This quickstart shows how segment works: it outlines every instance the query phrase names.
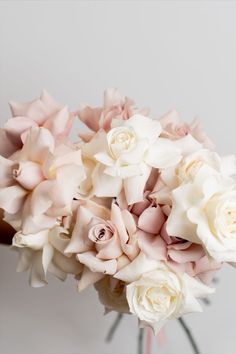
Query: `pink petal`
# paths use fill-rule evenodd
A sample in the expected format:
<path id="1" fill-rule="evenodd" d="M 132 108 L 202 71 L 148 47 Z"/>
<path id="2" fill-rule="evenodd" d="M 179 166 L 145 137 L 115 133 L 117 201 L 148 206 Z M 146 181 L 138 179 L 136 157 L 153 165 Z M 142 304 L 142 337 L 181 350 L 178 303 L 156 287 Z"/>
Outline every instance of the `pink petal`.
<path id="1" fill-rule="evenodd" d="M 211 259 L 207 256 L 204 256 L 195 263 L 194 270 L 195 273 L 204 283 L 209 284 L 211 281 L 216 271 L 220 269 L 222 265 L 222 263 L 220 263 L 214 260 L 215 259 Z"/>
<path id="2" fill-rule="evenodd" d="M 46 180 L 39 184 L 34 190 L 31 197 L 31 211 L 32 215 L 37 216 L 46 212 L 52 204 L 53 202 L 51 196 L 51 190 L 53 186 L 53 181 L 51 180 Z"/>
<path id="3" fill-rule="evenodd" d="M 0 155 L 1 155 L 6 158 L 7 158 L 10 156 L 20 148 L 22 144 L 20 143 L 15 142 L 15 144 L 12 142 L 6 134 L 5 130 L 1 129 L 0 130 Z"/>
<path id="4" fill-rule="evenodd" d="M 137 203 L 134 203 L 131 209 L 132 213 L 138 216 L 140 216 L 144 211 L 146 209 L 150 206 L 151 202 L 146 198 L 142 201 Z"/>
<path id="5" fill-rule="evenodd" d="M 11 141 L 15 144 L 21 144 L 21 136 L 24 132 L 32 127 L 38 127 L 37 123 L 30 118 L 26 117 L 22 117 L 21 116 L 13 118 L 12 118 L 7 121 L 4 126 L 4 130 L 5 130 L 7 135 Z"/>
<path id="6" fill-rule="evenodd" d="M 117 262 L 115 259 L 109 260 L 104 261 L 97 258 L 96 256 L 96 252 L 95 252 L 89 251 L 91 252 L 86 252 L 81 254 L 77 254 L 76 257 L 79 261 L 87 267 L 93 272 L 95 272 L 112 275 L 116 273 L 117 269 Z"/>
<path id="7" fill-rule="evenodd" d="M 23 205 L 25 196 L 27 195 L 27 191 L 25 190 L 21 187 L 17 185 L 14 185 L 9 187 L 3 188 L 0 189 L 0 208 L 4 209 L 7 213 L 13 214 L 17 213 Z"/>
<path id="8" fill-rule="evenodd" d="M 37 163 L 43 163 L 50 152 L 53 152 L 54 148 L 54 139 L 51 133 L 47 129 L 43 128 L 32 128 L 27 136 L 26 140 L 21 152 L 21 158 L 24 160 L 30 160 Z"/>
<path id="9" fill-rule="evenodd" d="M 123 252 L 121 248 L 120 241 L 117 234 L 114 234 L 113 236 L 105 246 L 106 247 L 99 247 L 102 245 L 98 244 L 99 248 L 98 247 L 99 252 L 97 254 L 97 258 L 104 259 L 104 260 L 115 259 L 121 256 Z"/>
<path id="10" fill-rule="evenodd" d="M 57 136 L 64 133 L 63 132 L 67 129 L 67 124 L 70 118 L 70 114 L 67 107 L 65 106 L 59 111 L 49 117 L 43 125 L 45 128 L 49 129 L 54 136 Z"/>
<path id="11" fill-rule="evenodd" d="M 153 234 L 149 234 L 141 230 L 140 229 L 137 233 L 139 249 L 140 248 L 146 256 L 150 258 L 158 261 L 161 260 L 166 260 L 167 258 L 167 254 L 166 245 L 162 238 L 159 236 L 154 236 Z"/>
<path id="12" fill-rule="evenodd" d="M 93 214 L 86 208 L 82 206 L 78 208 L 76 223 L 74 227 L 69 245 L 65 248 L 65 253 L 79 253 L 87 251 L 92 249 L 93 247 L 93 243 L 88 237 L 88 225 L 91 220 L 93 216 Z"/>
<path id="13" fill-rule="evenodd" d="M 94 133 L 79 133 L 78 136 L 86 143 L 91 141 L 94 136 Z"/>
<path id="14" fill-rule="evenodd" d="M 92 131 L 97 132 L 99 129 L 99 123 L 101 112 L 102 111 L 101 108 L 92 108 L 88 106 L 87 106 L 81 110 L 79 110 L 78 114 L 80 119 L 83 123 L 87 125 L 87 127 L 91 129 Z"/>
<path id="15" fill-rule="evenodd" d="M 111 220 L 116 227 L 119 233 L 120 238 L 121 242 L 122 245 L 127 243 L 129 239 L 128 233 L 123 220 L 121 211 L 119 207 L 115 204 L 113 202 L 112 207 L 112 209 Z"/>
<path id="16" fill-rule="evenodd" d="M 92 272 L 89 268 L 85 267 L 82 273 L 81 277 L 78 284 L 78 291 L 80 292 L 84 290 L 84 289 L 102 279 L 105 275 L 102 273 L 98 273 Z"/>
<path id="17" fill-rule="evenodd" d="M 203 257 L 205 253 L 202 247 L 199 245 L 192 244 L 192 245 L 184 250 L 178 249 L 178 244 L 174 245 L 172 245 L 168 246 L 168 254 L 170 258 L 176 262 L 181 263 L 194 262 L 198 260 L 202 257 Z"/>
<path id="18" fill-rule="evenodd" d="M 44 177 L 40 165 L 30 161 L 23 161 L 25 162 L 20 162 L 13 170 L 14 179 L 24 188 L 30 190 L 34 189 L 38 184 L 44 180 Z"/>
<path id="19" fill-rule="evenodd" d="M 7 187 L 13 184 L 12 167 L 14 164 L 14 162 L 5 158 L 0 155 L 0 187 Z"/>
<path id="20" fill-rule="evenodd" d="M 165 217 L 160 207 L 158 206 L 156 207 L 151 207 L 146 209 L 140 216 L 138 222 L 138 227 L 145 232 L 157 235 L 161 229 L 162 226 L 165 221 Z"/>

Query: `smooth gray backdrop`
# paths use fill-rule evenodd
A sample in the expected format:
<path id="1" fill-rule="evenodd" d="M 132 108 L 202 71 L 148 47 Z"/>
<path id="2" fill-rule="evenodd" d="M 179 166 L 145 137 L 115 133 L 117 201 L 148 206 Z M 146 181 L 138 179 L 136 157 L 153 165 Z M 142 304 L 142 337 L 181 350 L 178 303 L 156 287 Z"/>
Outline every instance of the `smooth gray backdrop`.
<path id="1" fill-rule="evenodd" d="M 76 109 L 80 102 L 88 102 L 94 105 L 101 102 L 104 88 L 114 86 L 119 87 L 123 93 L 134 98 L 139 106 L 151 106 L 153 118 L 159 116 L 174 107 L 181 112 L 183 119 L 189 121 L 197 115 L 216 144 L 220 153 L 235 153 L 236 103 L 236 2 L 218 1 L 39 1 L 27 1 L 0 1 L 0 120 L 2 125 L 10 115 L 7 104 L 9 100 L 23 101 L 32 99 L 40 94 L 41 88 L 45 88 L 60 101 L 68 103 L 71 109 Z M 133 317 L 127 316 L 121 325 L 113 342 L 107 346 L 103 340 L 114 317 L 114 313 L 103 317 L 103 310 L 92 288 L 79 295 L 76 290 L 76 283 L 70 278 L 64 285 L 51 277 L 47 287 L 40 289 L 32 289 L 28 287 L 26 274 L 15 274 L 16 254 L 2 245 L 0 249 L 0 354 L 54 353 L 61 354 L 111 354 L 136 353 L 137 323 Z M 220 281 L 210 307 L 206 307 L 203 314 L 188 315 L 187 319 L 204 354 L 236 354 L 235 328 L 236 304 L 236 270 L 227 266 L 219 274 Z M 177 323 L 173 321 L 166 326 L 167 343 L 158 348 L 154 339 L 153 353 L 177 354 L 190 354 L 191 349 Z"/>

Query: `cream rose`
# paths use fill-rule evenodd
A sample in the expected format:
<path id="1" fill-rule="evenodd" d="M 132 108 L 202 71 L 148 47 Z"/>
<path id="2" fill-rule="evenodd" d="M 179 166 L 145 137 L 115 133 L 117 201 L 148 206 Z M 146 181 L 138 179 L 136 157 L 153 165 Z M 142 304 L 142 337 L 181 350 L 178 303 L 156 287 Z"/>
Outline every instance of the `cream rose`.
<path id="1" fill-rule="evenodd" d="M 156 168 L 165 168 L 176 165 L 181 160 L 181 146 L 176 144 L 168 139 L 160 138 L 161 130 L 160 122 L 138 114 L 135 114 L 127 120 L 113 120 L 112 129 L 107 133 L 100 131 L 95 135 L 91 141 L 83 146 L 83 152 L 88 156 L 95 159 L 98 163 L 98 167 L 94 172 L 93 180 L 94 194 L 99 197 L 116 197 L 120 194 L 123 185 L 128 203 L 131 204 L 143 200 L 143 190 L 153 167 Z"/>
<path id="2" fill-rule="evenodd" d="M 137 137 L 133 128 L 131 127 L 119 127 L 111 129 L 107 135 L 108 146 L 111 157 L 115 159 L 118 159 L 122 154 L 130 152 L 135 146 L 137 142 Z"/>
<path id="3" fill-rule="evenodd" d="M 128 304 L 129 304 L 130 312 L 138 316 L 141 326 L 150 326 L 154 329 L 155 333 L 165 324 L 167 320 L 179 317 L 186 313 L 201 311 L 201 307 L 195 297 L 203 297 L 213 292 L 213 290 L 195 279 L 190 277 L 186 274 L 179 274 L 167 266 L 164 262 L 160 262 L 148 259 L 142 252 L 132 263 L 116 274 L 117 278 L 122 280 L 128 282 L 126 293 Z"/>
<path id="4" fill-rule="evenodd" d="M 236 174 L 236 160 L 234 155 L 220 156 L 217 153 L 207 149 L 197 148 L 197 149 L 191 153 L 189 153 L 185 156 L 183 158 L 177 166 L 172 167 L 162 170 L 158 179 L 158 181 L 154 189 L 153 197 L 157 198 L 158 202 L 164 204 L 172 205 L 171 199 L 171 195 L 172 191 L 181 185 L 187 183 L 192 182 L 200 169 L 205 165 L 211 167 L 214 173 L 218 172 L 223 176 L 231 176 Z"/>
<path id="5" fill-rule="evenodd" d="M 167 222 L 167 232 L 173 236 L 178 236 L 193 242 L 202 244 L 207 251 L 209 255 L 219 262 L 223 261 L 236 262 L 236 185 L 234 180 L 229 177 L 224 177 L 209 167 L 203 166 L 196 175 L 192 183 L 188 183 L 179 187 L 173 191 L 173 205 L 172 210 Z"/>

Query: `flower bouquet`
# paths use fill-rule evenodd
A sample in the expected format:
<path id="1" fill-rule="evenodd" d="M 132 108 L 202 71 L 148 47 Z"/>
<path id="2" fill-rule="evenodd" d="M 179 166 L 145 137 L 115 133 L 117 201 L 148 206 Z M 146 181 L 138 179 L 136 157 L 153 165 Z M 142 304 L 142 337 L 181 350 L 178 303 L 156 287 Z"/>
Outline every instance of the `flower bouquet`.
<path id="1" fill-rule="evenodd" d="M 106 313 L 114 310 L 119 313 L 131 313 L 138 317 L 140 327 L 151 327 L 156 334 L 169 320 L 179 318 L 193 345 L 193 350 L 199 352 L 182 316 L 190 312 L 202 311 L 199 301 L 215 291 L 210 285 L 216 271 L 226 262 L 233 265 L 236 260 L 236 183 L 232 176 L 236 173 L 235 156 L 219 156 L 213 149 L 213 145 L 196 120 L 189 124 L 182 122 L 176 111 L 171 111 L 159 119 L 151 119 L 148 109 L 138 109 L 132 100 L 121 95 L 117 89 L 106 89 L 103 106 L 94 108 L 87 105 L 81 105 L 77 112 L 70 112 L 67 106 L 59 104 L 45 90 L 39 99 L 25 103 L 10 102 L 12 116 L 0 131 L 0 206 L 4 211 L 4 220 L 16 230 L 11 246 L 19 252 L 17 271 L 29 271 L 29 281 L 34 288 L 46 285 L 48 271 L 64 281 L 69 273 L 74 275 L 80 292 L 93 284 Z M 70 137 L 74 120 L 78 117 L 85 127 L 79 131 L 77 141 L 73 142 Z M 142 348 L 142 330 L 139 337 Z"/>

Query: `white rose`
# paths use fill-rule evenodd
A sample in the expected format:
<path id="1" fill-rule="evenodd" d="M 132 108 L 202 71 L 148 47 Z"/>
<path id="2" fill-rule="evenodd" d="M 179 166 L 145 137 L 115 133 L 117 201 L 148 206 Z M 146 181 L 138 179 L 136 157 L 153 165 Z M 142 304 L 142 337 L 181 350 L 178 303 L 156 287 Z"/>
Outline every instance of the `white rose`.
<path id="1" fill-rule="evenodd" d="M 193 242 L 202 244 L 211 257 L 220 262 L 223 261 L 236 262 L 236 183 L 232 178 L 223 176 L 207 166 L 203 166 L 198 172 L 192 182 L 183 185 L 174 190 L 172 194 L 173 200 L 172 210 L 167 222 L 167 233 L 173 236 L 178 236 Z"/>
<path id="2" fill-rule="evenodd" d="M 220 157 L 217 153 L 210 150 L 200 148 L 197 150 L 183 157 L 183 158 L 177 166 L 172 167 L 162 170 L 160 176 L 160 180 L 159 185 L 156 185 L 157 191 L 152 195 L 158 199 L 159 203 L 167 204 L 165 203 L 171 204 L 171 196 L 172 190 L 185 183 L 192 182 L 200 168 L 204 165 L 209 166 L 217 172 L 221 173 L 224 176 L 230 176 L 236 173 L 236 169 L 235 156 L 232 155 Z M 162 185 L 160 185 L 161 181 Z"/>
<path id="3" fill-rule="evenodd" d="M 110 155 L 114 160 L 118 159 L 123 154 L 129 153 L 132 149 L 134 149 L 137 143 L 137 137 L 133 128 L 131 127 L 127 127 L 123 126 L 125 127 L 119 127 L 111 129 L 107 135 L 108 146 Z"/>
<path id="4" fill-rule="evenodd" d="M 86 155 L 96 159 L 100 166 L 95 170 L 96 176 L 93 181 L 95 194 L 99 197 L 116 197 L 120 192 L 123 184 L 125 191 L 127 200 L 129 204 L 142 200 L 143 196 L 143 190 L 152 168 L 164 168 L 175 165 L 181 160 L 181 146 L 176 147 L 175 143 L 167 139 L 160 138 L 161 128 L 160 122 L 138 114 L 137 114 L 126 120 L 114 120 L 112 128 L 107 134 L 103 131 L 98 132 L 91 141 L 83 146 L 83 151 Z"/>
<path id="5" fill-rule="evenodd" d="M 177 318 L 187 313 L 201 311 L 201 307 L 195 297 L 204 297 L 213 292 L 214 290 L 208 287 L 186 274 L 178 274 L 167 266 L 164 262 L 160 262 L 148 259 L 142 252 L 131 264 L 130 264 L 116 274 L 116 278 L 128 282 L 126 294 L 130 312 L 138 316 L 142 327 L 147 325 L 152 327 L 155 333 L 170 319 Z"/>
<path id="6" fill-rule="evenodd" d="M 198 171 L 203 165 L 204 164 L 206 164 L 210 166 L 218 171 L 220 171 L 220 158 L 218 154 L 212 151 L 205 149 L 201 149 L 183 158 L 183 159 L 176 168 L 176 174 L 180 184 L 184 182 L 188 182 L 192 180 Z"/>

